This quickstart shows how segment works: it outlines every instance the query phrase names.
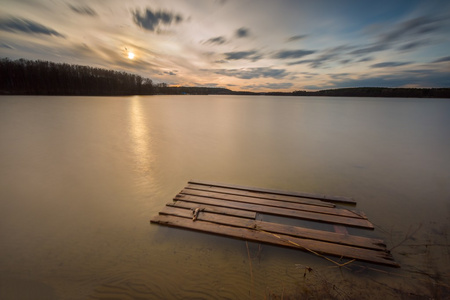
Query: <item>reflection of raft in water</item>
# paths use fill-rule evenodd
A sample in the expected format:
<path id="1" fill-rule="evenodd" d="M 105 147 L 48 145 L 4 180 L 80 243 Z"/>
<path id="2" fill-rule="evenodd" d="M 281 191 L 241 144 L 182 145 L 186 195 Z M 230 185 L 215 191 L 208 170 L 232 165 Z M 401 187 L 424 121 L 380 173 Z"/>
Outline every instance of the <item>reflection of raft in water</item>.
<path id="1" fill-rule="evenodd" d="M 375 229 L 363 213 L 335 206 L 338 204 L 356 205 L 356 202 L 348 198 L 312 194 L 288 192 L 196 181 L 190 181 L 186 187 L 175 197 L 173 203 L 168 203 L 158 215 L 151 219 L 151 223 L 188 229 L 236 238 L 305 250 L 320 255 L 332 255 L 396 267 L 400 267 L 393 259 L 382 240 L 349 234 L 350 228 L 358 228 L 365 231 Z M 281 217 L 282 223 L 268 222 L 274 216 Z M 305 228 L 297 223 L 309 226 L 321 227 L 325 230 Z M 296 226 L 280 224 L 292 222 L 295 218 Z"/>

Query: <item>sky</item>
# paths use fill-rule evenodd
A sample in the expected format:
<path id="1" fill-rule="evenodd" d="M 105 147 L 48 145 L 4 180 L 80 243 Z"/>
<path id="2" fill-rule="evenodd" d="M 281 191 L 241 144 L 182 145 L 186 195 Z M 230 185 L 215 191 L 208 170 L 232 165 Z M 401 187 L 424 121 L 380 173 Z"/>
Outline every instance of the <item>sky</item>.
<path id="1" fill-rule="evenodd" d="M 172 85 L 217 87 L 258 92 L 274 91 L 314 90 L 353 87 L 450 87 L 450 0 L 313 0 L 52 0 L 0 0 L 0 58 L 41 60 L 90 66 L 128 72 L 152 79 L 156 83 L 165 83 Z"/>

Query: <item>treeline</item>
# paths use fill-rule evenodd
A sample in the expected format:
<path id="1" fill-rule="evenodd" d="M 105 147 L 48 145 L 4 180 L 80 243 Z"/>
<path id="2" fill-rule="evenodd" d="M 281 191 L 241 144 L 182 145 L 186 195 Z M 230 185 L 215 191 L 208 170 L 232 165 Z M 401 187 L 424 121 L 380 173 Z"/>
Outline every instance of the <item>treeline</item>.
<path id="1" fill-rule="evenodd" d="M 36 61 L 21 59 L 14 61 L 3 57 L 0 61 L 0 94 L 45 95 L 84 95 L 88 96 L 141 95 L 166 94 L 173 95 L 181 95 L 185 94 L 198 95 L 214 94 L 219 95 L 266 95 L 289 96 L 326 96 L 363 97 L 403 97 L 426 98 L 450 98 L 450 88 L 388 88 L 378 87 L 346 88 L 315 91 L 274 92 L 258 93 L 243 91 L 234 91 L 224 88 L 198 87 L 173 87 L 164 83 L 154 84 L 152 80 L 138 75 L 87 66 L 73 65 L 65 63 L 56 63 L 45 61 Z"/>
<path id="2" fill-rule="evenodd" d="M 21 59 L 13 61 L 5 58 L 0 60 L 0 94 L 7 94 L 53 95 L 129 95 L 133 94 L 144 95 L 154 94 L 163 85 L 154 85 L 151 79 L 145 78 L 138 75 L 86 66 L 72 65 L 65 63 L 56 63 L 38 60 L 36 61 Z"/>
<path id="3" fill-rule="evenodd" d="M 410 97 L 417 98 L 450 98 L 450 88 L 393 88 L 371 87 L 363 87 L 359 88 L 347 88 L 313 91 L 295 91 L 289 94 L 296 96 L 334 96 L 357 97 L 399 97 L 406 98 Z"/>

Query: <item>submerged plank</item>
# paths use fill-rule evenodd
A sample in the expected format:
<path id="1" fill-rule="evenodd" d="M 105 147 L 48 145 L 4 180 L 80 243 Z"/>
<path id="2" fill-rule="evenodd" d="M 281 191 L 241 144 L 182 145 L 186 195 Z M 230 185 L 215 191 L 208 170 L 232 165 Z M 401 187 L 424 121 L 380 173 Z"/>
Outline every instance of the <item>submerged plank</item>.
<path id="1" fill-rule="evenodd" d="M 339 244 L 349 245 L 355 247 L 366 248 L 381 251 L 386 250 L 385 245 L 382 240 L 344 234 L 319 230 L 305 228 L 251 219 L 245 219 L 237 217 L 210 213 L 205 210 L 198 213 L 197 220 L 206 221 L 219 224 L 270 232 L 278 234 L 283 234 L 291 236 L 329 242 Z M 193 215 L 192 210 L 171 206 L 167 206 L 159 213 L 165 215 L 170 215 L 192 219 Z"/>
<path id="2" fill-rule="evenodd" d="M 339 224 L 369 229 L 375 229 L 372 223 L 365 219 L 352 218 L 311 212 L 288 209 L 284 208 L 272 207 L 255 204 L 216 199 L 196 196 L 179 194 L 173 200 L 180 201 L 191 202 L 211 205 L 245 210 L 255 212 L 302 219 L 335 224 Z"/>
<path id="3" fill-rule="evenodd" d="M 212 198 L 239 202 L 255 204 L 289 209 L 313 212 L 323 214 L 335 215 L 340 216 L 352 218 L 359 218 L 364 219 L 366 218 L 357 213 L 350 210 L 330 207 L 325 207 L 315 206 L 299 203 L 288 202 L 282 201 L 265 199 L 249 197 L 237 195 L 225 194 L 217 192 L 206 191 L 187 189 L 183 189 L 180 193 L 182 194 Z"/>
<path id="4" fill-rule="evenodd" d="M 213 186 L 204 185 L 196 184 L 187 184 L 186 189 L 200 190 L 204 191 L 217 192 L 225 194 L 245 196 L 249 197 L 265 199 L 276 200 L 288 202 L 299 203 L 317 206 L 331 207 L 335 207 L 335 205 L 331 203 L 315 199 L 304 198 L 296 196 L 291 196 L 262 192 L 251 191 L 239 189 Z"/>
<path id="5" fill-rule="evenodd" d="M 332 196 L 320 194 L 307 193 L 299 192 L 290 192 L 277 190 L 243 186 L 227 184 L 217 183 L 195 180 L 191 180 L 187 183 L 191 184 L 195 184 L 209 186 L 213 186 L 231 188 L 249 191 L 252 191 L 283 195 L 301 197 L 320 200 L 328 202 L 355 205 L 356 201 L 348 197 L 336 196 Z"/>
<path id="6" fill-rule="evenodd" d="M 195 222 L 187 218 L 165 215 L 158 215 L 151 220 L 151 223 L 188 229 L 242 239 L 300 249 L 311 252 L 312 251 L 323 254 L 327 254 L 336 256 L 382 264 L 394 267 L 399 267 L 399 265 L 393 261 L 392 256 L 386 252 L 360 248 L 313 240 L 300 238 L 278 234 L 277 235 L 263 231 L 227 226 L 199 220 Z"/>

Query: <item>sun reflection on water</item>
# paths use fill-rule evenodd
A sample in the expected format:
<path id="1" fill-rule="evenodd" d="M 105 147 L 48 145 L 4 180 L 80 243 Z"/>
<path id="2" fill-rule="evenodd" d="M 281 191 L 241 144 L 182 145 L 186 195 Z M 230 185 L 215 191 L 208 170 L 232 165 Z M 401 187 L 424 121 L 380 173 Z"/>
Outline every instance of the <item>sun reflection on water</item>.
<path id="1" fill-rule="evenodd" d="M 132 148 L 135 156 L 136 168 L 138 171 L 144 174 L 148 174 L 150 170 L 152 162 L 151 148 L 151 138 L 147 127 L 145 121 L 145 117 L 142 106 L 140 97 L 134 97 L 129 101 L 131 101 L 130 118 L 130 133 L 132 141 Z"/>

